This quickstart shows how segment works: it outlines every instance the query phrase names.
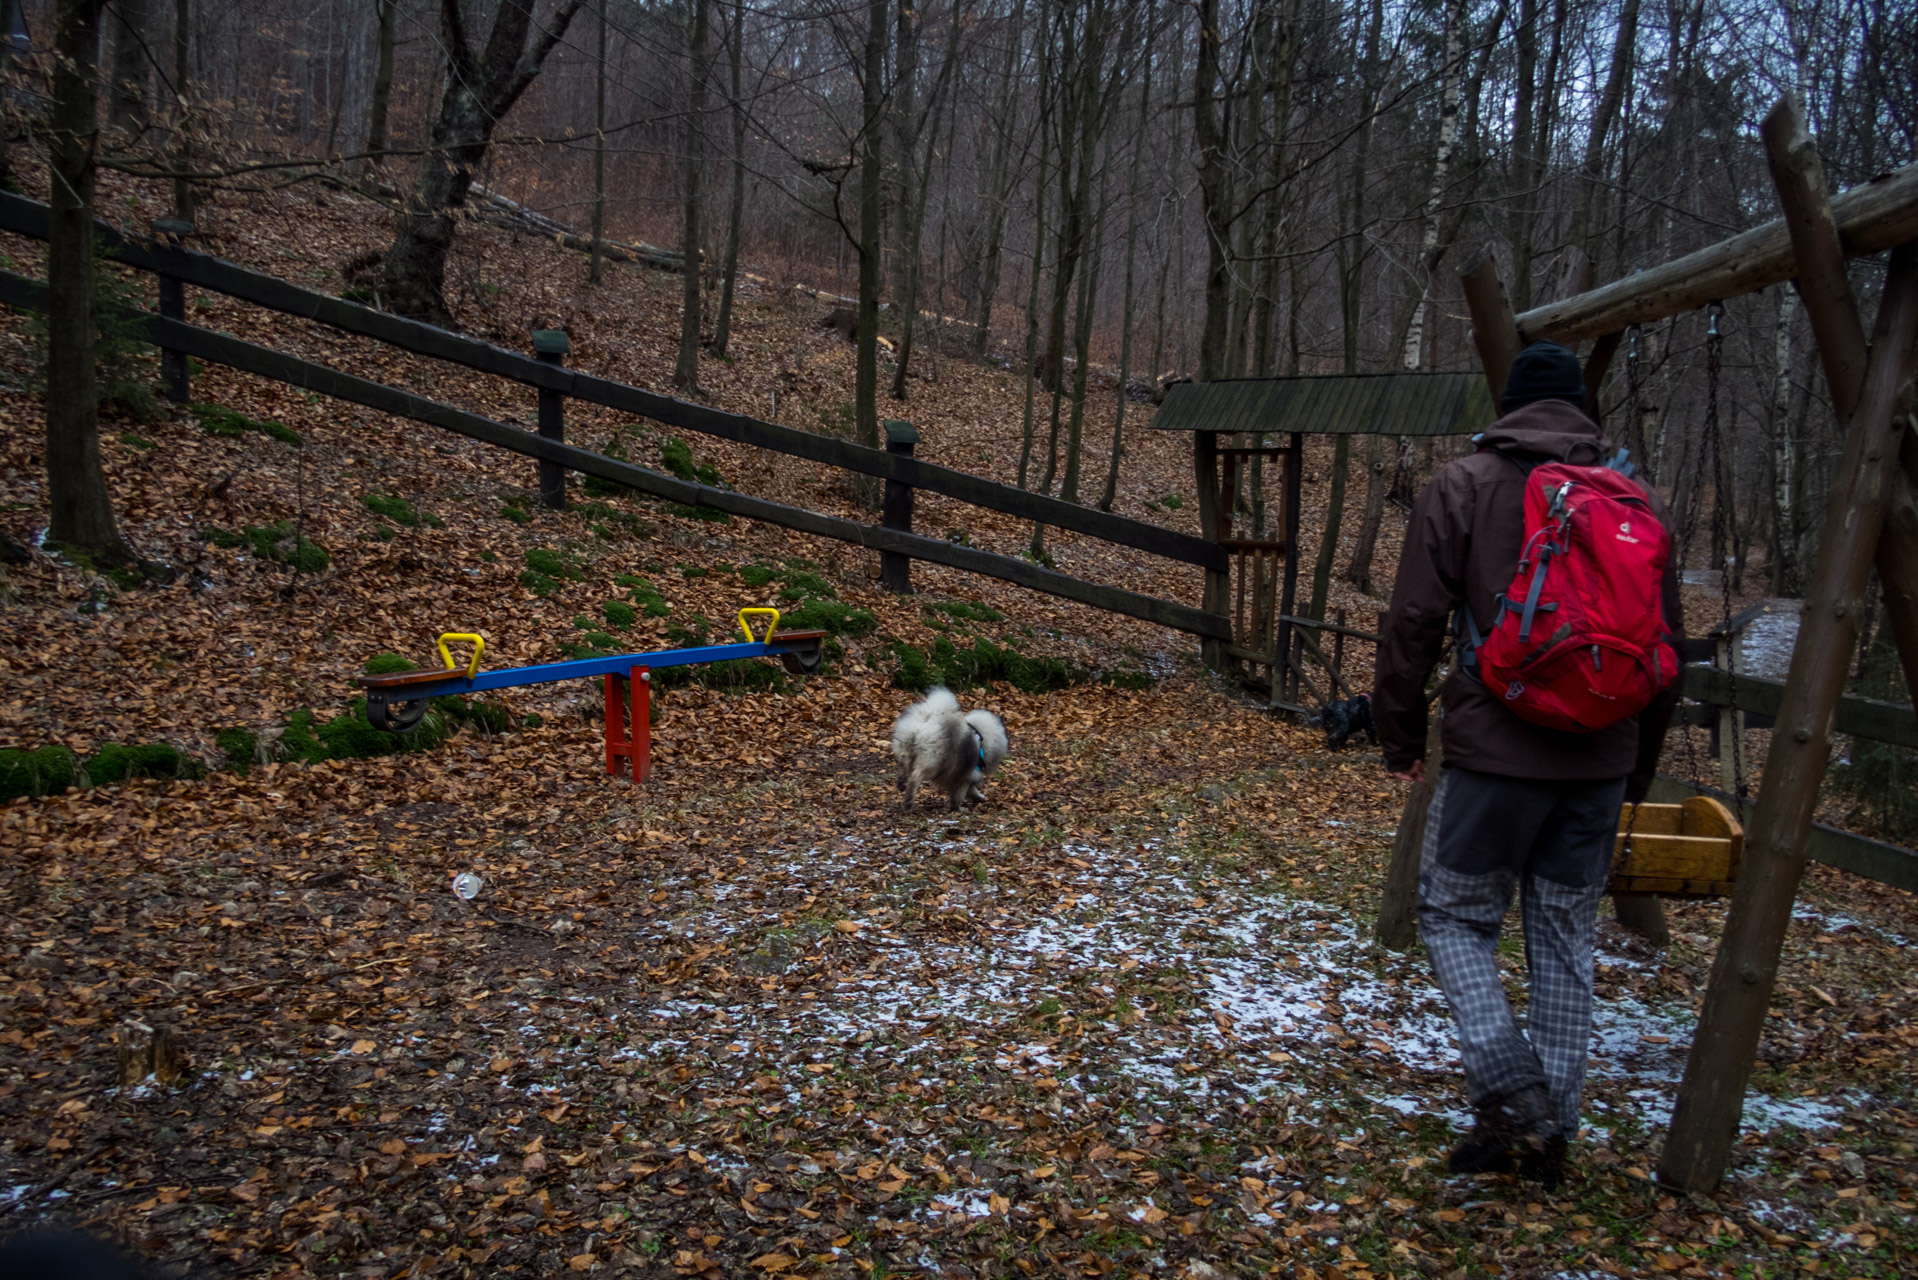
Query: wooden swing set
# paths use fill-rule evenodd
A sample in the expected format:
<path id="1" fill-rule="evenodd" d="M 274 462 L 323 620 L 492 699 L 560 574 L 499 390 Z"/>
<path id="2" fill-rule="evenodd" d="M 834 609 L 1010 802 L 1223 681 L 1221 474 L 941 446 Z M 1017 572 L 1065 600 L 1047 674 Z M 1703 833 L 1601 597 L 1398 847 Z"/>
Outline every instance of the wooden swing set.
<path id="1" fill-rule="evenodd" d="M 1707 806 L 1645 806 L 1638 826 L 1681 878 L 1699 864 L 1682 855 L 1694 835 L 1712 844 L 1723 871 L 1675 888 L 1679 897 L 1730 893 L 1731 902 L 1658 1172 L 1663 1185 L 1707 1191 L 1721 1179 L 1737 1132 L 1797 890 L 1851 655 L 1856 651 L 1874 563 L 1890 628 L 1909 684 L 1918 690 L 1918 437 L 1911 429 L 1913 364 L 1918 363 L 1918 164 L 1829 198 L 1819 157 L 1796 103 L 1787 97 L 1768 114 L 1761 131 L 1784 217 L 1649 271 L 1514 316 L 1489 257 L 1462 277 L 1476 348 L 1493 394 L 1503 387 L 1513 358 L 1531 341 L 1593 342 L 1586 360 L 1586 383 L 1595 393 L 1629 329 L 1792 280 L 1806 309 L 1836 416 L 1846 427 L 1799 632 L 1758 794 L 1740 849 Z M 1891 251 L 1876 321 L 1869 339 L 1848 279 L 1846 259 Z M 1424 816 L 1416 793 L 1400 826 L 1414 852 Z M 1657 857 L 1638 862 L 1643 883 L 1623 891 L 1660 891 Z M 1406 890 L 1389 874 L 1380 933 Z"/>

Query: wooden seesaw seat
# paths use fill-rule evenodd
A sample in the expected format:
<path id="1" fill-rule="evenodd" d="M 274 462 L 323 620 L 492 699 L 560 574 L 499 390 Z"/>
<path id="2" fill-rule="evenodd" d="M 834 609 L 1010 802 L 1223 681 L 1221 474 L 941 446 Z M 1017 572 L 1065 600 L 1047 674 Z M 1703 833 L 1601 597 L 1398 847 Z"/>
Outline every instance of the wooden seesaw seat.
<path id="1" fill-rule="evenodd" d="M 1724 805 L 1711 797 L 1693 796 L 1678 804 L 1625 805 L 1621 813 L 1614 865 L 1608 889 L 1615 896 L 1655 895 L 1672 898 L 1711 898 L 1729 896 L 1741 862 L 1744 835 L 1741 824 Z"/>

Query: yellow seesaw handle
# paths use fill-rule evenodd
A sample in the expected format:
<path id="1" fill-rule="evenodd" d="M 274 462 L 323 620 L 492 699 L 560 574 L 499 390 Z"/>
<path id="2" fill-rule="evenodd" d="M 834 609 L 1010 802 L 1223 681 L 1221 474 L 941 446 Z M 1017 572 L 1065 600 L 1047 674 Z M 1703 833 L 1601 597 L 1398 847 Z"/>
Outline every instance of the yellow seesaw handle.
<path id="1" fill-rule="evenodd" d="M 780 609 L 767 607 L 741 608 L 738 613 L 738 625 L 747 643 L 770 643 L 781 617 Z M 763 641 L 757 640 L 753 634 L 747 620 L 750 615 L 770 615 L 770 621 Z"/>
<path id="2" fill-rule="evenodd" d="M 438 648 L 447 670 L 456 670 L 457 666 L 449 651 L 447 643 L 450 640 L 470 642 L 474 649 L 465 674 L 469 680 L 476 674 L 485 645 L 483 638 L 478 634 L 466 633 L 443 633 L 438 638 Z"/>

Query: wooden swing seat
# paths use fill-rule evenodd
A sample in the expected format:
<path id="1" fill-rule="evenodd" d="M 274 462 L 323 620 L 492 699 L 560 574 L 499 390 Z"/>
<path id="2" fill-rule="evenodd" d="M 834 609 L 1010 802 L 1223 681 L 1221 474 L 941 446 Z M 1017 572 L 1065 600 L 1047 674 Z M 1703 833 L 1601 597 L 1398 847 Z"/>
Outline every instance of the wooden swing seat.
<path id="1" fill-rule="evenodd" d="M 1658 896 L 1674 898 L 1713 898 L 1729 896 L 1741 862 L 1744 835 L 1741 824 L 1724 805 L 1711 797 L 1693 796 L 1678 804 L 1625 805 L 1621 814 L 1614 867 L 1607 891 L 1616 896 Z"/>

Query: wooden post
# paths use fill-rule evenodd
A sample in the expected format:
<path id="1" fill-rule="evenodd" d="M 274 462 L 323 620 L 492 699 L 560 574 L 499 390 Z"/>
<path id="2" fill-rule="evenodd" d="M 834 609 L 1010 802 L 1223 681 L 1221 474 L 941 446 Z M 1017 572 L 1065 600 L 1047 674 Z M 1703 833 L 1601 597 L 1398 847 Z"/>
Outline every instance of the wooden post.
<path id="1" fill-rule="evenodd" d="M 1496 261 L 1488 254 L 1462 276 L 1463 291 L 1472 322 L 1472 337 L 1496 406 L 1502 395 L 1512 362 L 1523 348 L 1515 320 L 1498 274 Z"/>
<path id="2" fill-rule="evenodd" d="M 177 405 L 190 402 L 190 358 L 183 352 L 162 346 L 160 354 L 161 377 L 167 399 Z M 185 322 L 184 282 L 176 277 L 160 273 L 158 280 L 158 309 L 162 318 Z M 172 218 L 154 220 L 152 225 L 155 232 L 168 238 L 177 246 L 195 231 L 193 222 Z"/>
<path id="3" fill-rule="evenodd" d="M 1859 404 L 1868 354 L 1863 326 L 1845 267 L 1846 256 L 1825 186 L 1820 159 L 1795 100 L 1787 95 L 1770 111 L 1761 129 L 1778 188 L 1800 273 L 1795 284 L 1813 331 L 1835 413 L 1841 422 L 1851 417 Z M 1918 484 L 1918 448 L 1906 439 L 1902 480 L 1895 477 L 1885 530 L 1875 556 L 1889 624 L 1910 685 L 1918 691 L 1918 535 L 1911 517 L 1913 484 Z"/>
<path id="4" fill-rule="evenodd" d="M 909 533 L 912 529 L 914 489 L 909 485 L 888 479 L 884 482 L 882 505 L 882 526 Z M 911 558 L 902 553 L 881 551 L 880 581 L 889 590 L 899 594 L 911 594 Z M 911 458 L 920 437 L 909 421 L 888 420 L 884 422 L 887 452 Z"/>
<path id="5" fill-rule="evenodd" d="M 1894 480 L 1893 491 L 1879 548 L 1877 562 L 1885 607 L 1909 687 L 1918 693 L 1918 574 L 1886 572 L 1887 565 L 1911 567 L 1918 566 L 1918 430 L 1907 429 L 1901 452 L 1902 474 Z"/>
<path id="6" fill-rule="evenodd" d="M 1200 535 L 1216 542 L 1219 537 L 1219 503 L 1218 446 L 1217 433 L 1201 429 L 1194 432 L 1194 470 Z M 1229 613 L 1231 605 L 1230 571 L 1205 568 L 1201 608 L 1206 612 L 1223 615 Z M 1225 669 L 1227 642 L 1209 638 L 1202 641 L 1202 659 L 1207 667 L 1216 671 Z"/>
<path id="7" fill-rule="evenodd" d="M 1918 342 L 1918 242 L 1893 251 L 1864 382 L 1833 484 L 1807 600 L 1724 934 L 1720 942 L 1659 1168 L 1660 1183 L 1688 1191 L 1706 1192 L 1718 1184 L 1737 1130 L 1805 857 L 1806 843 L 1831 747 L 1834 717 L 1857 642 L 1873 555 L 1878 547 L 1903 424 L 1899 417 Z"/>
<path id="8" fill-rule="evenodd" d="M 1293 431 L 1283 455 L 1285 468 L 1283 528 L 1284 575 L 1280 598 L 1280 622 L 1275 650 L 1279 660 L 1274 669 L 1274 691 L 1268 698 L 1302 706 L 1296 672 L 1298 659 L 1295 627 L 1287 619 L 1295 614 L 1298 571 L 1298 555 L 1302 501 L 1303 433 Z"/>
<path id="9" fill-rule="evenodd" d="M 541 437 L 558 442 L 564 442 L 564 394 L 541 387 L 538 391 L 538 432 Z M 560 510 L 566 507 L 565 470 L 558 464 L 542 460 L 538 464 L 538 478 L 541 502 L 549 509 Z M 541 363 L 559 367 L 570 352 L 570 342 L 565 330 L 533 330 L 535 356 Z"/>

